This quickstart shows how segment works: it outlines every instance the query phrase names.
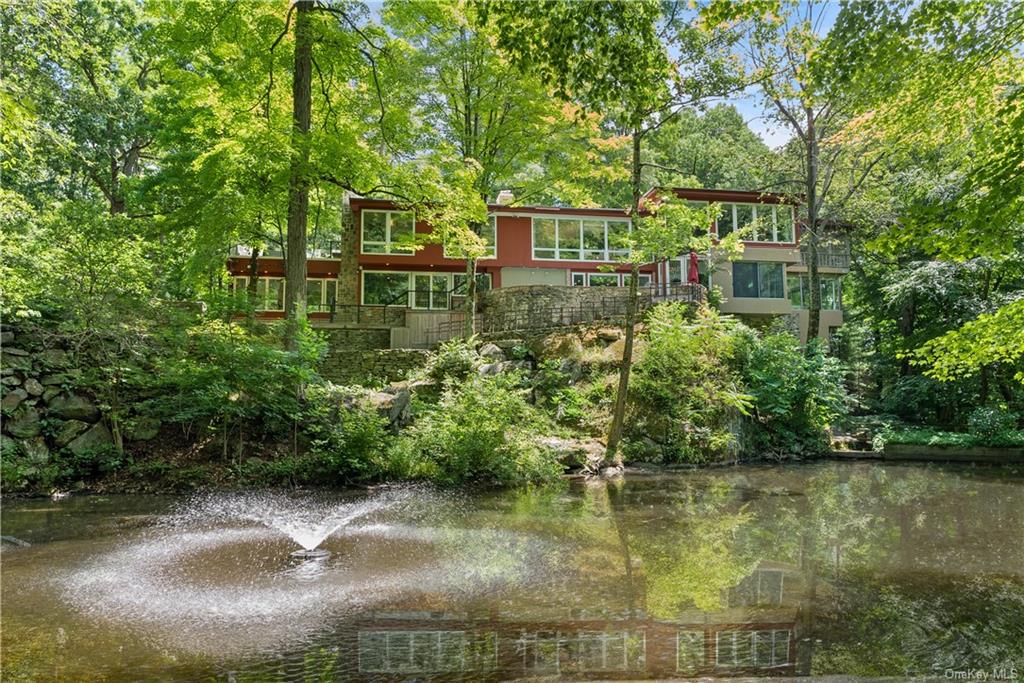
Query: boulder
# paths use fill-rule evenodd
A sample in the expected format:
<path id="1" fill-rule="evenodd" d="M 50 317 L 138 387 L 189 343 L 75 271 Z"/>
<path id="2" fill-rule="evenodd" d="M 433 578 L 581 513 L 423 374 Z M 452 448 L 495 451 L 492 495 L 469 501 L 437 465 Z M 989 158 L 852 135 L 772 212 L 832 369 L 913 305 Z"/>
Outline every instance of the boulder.
<path id="1" fill-rule="evenodd" d="M 17 386 L 21 384 L 21 379 L 15 375 L 13 373 L 5 376 L 0 380 L 0 384 L 7 386 Z"/>
<path id="2" fill-rule="evenodd" d="M 89 428 L 89 423 L 78 420 L 69 420 L 60 424 L 53 437 L 55 445 L 59 447 L 64 447 Z"/>
<path id="3" fill-rule="evenodd" d="M 29 396 L 26 390 L 19 387 L 8 392 L 0 402 L 0 408 L 9 412 L 15 409 Z"/>
<path id="4" fill-rule="evenodd" d="M 149 441 L 156 437 L 159 433 L 161 425 L 160 421 L 153 418 L 141 417 L 135 417 L 127 422 L 125 426 L 125 435 L 128 440 L 133 441 Z"/>
<path id="5" fill-rule="evenodd" d="M 10 331 L 4 331 L 0 333 L 0 344 L 6 345 L 12 343 L 14 340 L 14 333 Z"/>
<path id="6" fill-rule="evenodd" d="M 504 351 L 494 343 L 486 343 L 480 348 L 478 352 L 481 357 L 487 359 L 491 362 L 498 362 L 505 361 L 506 357 Z"/>
<path id="7" fill-rule="evenodd" d="M 9 349 L 4 349 L 0 364 L 7 370 L 13 371 L 17 370 L 25 372 L 31 370 L 32 366 L 31 358 L 26 355 L 21 355 L 11 354 Z"/>
<path id="8" fill-rule="evenodd" d="M 533 341 L 530 345 L 530 350 L 537 359 L 544 359 L 555 358 L 559 359 L 568 358 L 579 358 L 583 352 L 583 346 L 581 341 L 575 334 L 555 333 Z"/>
<path id="9" fill-rule="evenodd" d="M 98 422 L 69 443 L 67 447 L 70 451 L 76 455 L 83 455 L 96 450 L 112 445 L 113 441 L 112 436 L 108 428 L 102 422 Z"/>
<path id="10" fill-rule="evenodd" d="M 64 374 L 52 374 L 44 375 L 41 379 L 41 383 L 45 386 L 53 386 L 60 385 L 66 382 L 68 378 Z"/>
<path id="11" fill-rule="evenodd" d="M 595 337 L 600 341 L 611 343 L 617 341 L 622 338 L 622 329 L 608 327 L 606 328 L 601 328 L 595 331 Z"/>
<path id="12" fill-rule="evenodd" d="M 0 377 L 4 377 L 15 374 L 15 369 L 4 365 L 0 369 Z"/>
<path id="13" fill-rule="evenodd" d="M 485 364 L 479 367 L 477 371 L 480 376 L 490 376 L 500 374 L 502 370 L 503 363 L 496 362 Z"/>
<path id="14" fill-rule="evenodd" d="M 38 436 L 20 442 L 20 447 L 23 454 L 36 465 L 44 465 L 49 461 L 50 453 L 43 436 Z"/>
<path id="15" fill-rule="evenodd" d="M 5 424 L 6 431 L 11 435 L 18 438 L 25 439 L 32 438 L 40 434 L 41 427 L 39 414 L 35 408 L 23 408 L 13 415 Z"/>
<path id="16" fill-rule="evenodd" d="M 47 386 L 49 387 L 45 387 L 41 398 L 44 402 L 48 403 L 54 398 L 60 394 L 61 392 L 60 388 L 52 386 Z"/>
<path id="17" fill-rule="evenodd" d="M 100 411 L 94 404 L 87 399 L 77 394 L 57 396 L 49 404 L 50 411 L 61 418 L 82 420 L 88 422 L 96 422 L 100 417 Z"/>
<path id="18" fill-rule="evenodd" d="M 5 346 L 3 349 L 3 354 L 8 354 L 14 356 L 27 356 L 30 354 L 28 352 L 22 349 L 14 347 Z"/>
<path id="19" fill-rule="evenodd" d="M 24 385 L 25 390 L 32 396 L 39 396 L 43 394 L 44 388 L 38 380 L 30 377 L 25 380 Z"/>
<path id="20" fill-rule="evenodd" d="M 409 423 L 411 416 L 410 406 L 411 400 L 411 392 L 407 389 L 395 393 L 381 392 L 371 392 L 367 394 L 366 400 L 370 407 L 377 411 L 379 415 L 387 420 L 390 427 L 394 430 Z"/>
<path id="21" fill-rule="evenodd" d="M 545 436 L 536 439 L 537 445 L 554 453 L 560 462 L 568 466 L 580 467 L 589 472 L 598 472 L 604 461 L 605 446 L 595 439 L 584 440 L 551 436 Z"/>
<path id="22" fill-rule="evenodd" d="M 36 357 L 44 366 L 51 368 L 62 368 L 67 366 L 67 353 L 59 349 L 47 349 L 37 353 Z"/>

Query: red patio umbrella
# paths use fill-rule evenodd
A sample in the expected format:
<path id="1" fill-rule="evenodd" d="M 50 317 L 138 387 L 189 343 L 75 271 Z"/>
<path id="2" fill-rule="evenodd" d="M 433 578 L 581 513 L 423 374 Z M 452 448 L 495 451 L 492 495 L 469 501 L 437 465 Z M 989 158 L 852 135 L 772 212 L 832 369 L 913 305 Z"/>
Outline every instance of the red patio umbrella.
<path id="1" fill-rule="evenodd" d="M 699 284 L 698 257 L 696 251 L 691 251 L 689 255 L 688 283 L 695 284 Z"/>

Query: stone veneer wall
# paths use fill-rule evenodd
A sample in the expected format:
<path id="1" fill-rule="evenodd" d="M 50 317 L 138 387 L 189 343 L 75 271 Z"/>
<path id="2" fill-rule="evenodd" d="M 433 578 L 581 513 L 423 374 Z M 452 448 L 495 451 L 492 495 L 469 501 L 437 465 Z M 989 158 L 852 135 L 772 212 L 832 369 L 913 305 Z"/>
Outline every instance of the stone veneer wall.
<path id="1" fill-rule="evenodd" d="M 325 334 L 330 353 L 336 350 L 342 351 L 355 350 L 360 351 L 386 349 L 390 348 L 390 329 L 384 328 L 328 328 L 321 331 Z"/>
<path id="2" fill-rule="evenodd" d="M 337 304 L 342 305 L 350 305 L 359 303 L 357 297 L 359 272 L 356 251 L 356 227 L 353 214 L 348 197 L 343 202 L 341 228 L 341 259 L 339 263 L 337 297 Z"/>
<path id="3" fill-rule="evenodd" d="M 332 349 L 321 363 L 320 370 L 322 376 L 336 384 L 364 384 L 381 381 L 390 382 L 404 379 L 411 370 L 424 366 L 429 352 L 421 349 L 336 350 Z"/>
<path id="4" fill-rule="evenodd" d="M 531 285 L 499 288 L 480 293 L 478 305 L 481 314 L 490 314 L 562 307 L 599 306 L 607 302 L 624 306 L 628 298 L 628 287 L 580 287 L 545 285 Z"/>

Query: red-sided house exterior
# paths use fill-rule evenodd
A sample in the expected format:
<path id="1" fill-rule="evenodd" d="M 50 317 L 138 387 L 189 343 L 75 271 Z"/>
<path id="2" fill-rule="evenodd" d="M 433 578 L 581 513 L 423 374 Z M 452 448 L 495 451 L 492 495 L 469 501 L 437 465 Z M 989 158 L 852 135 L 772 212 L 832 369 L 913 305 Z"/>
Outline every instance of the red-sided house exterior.
<path id="1" fill-rule="evenodd" d="M 465 282 L 465 261 L 446 253 L 442 244 L 428 244 L 417 250 L 407 250 L 412 224 L 418 235 L 430 233 L 430 226 L 385 200 L 357 198 L 351 200 L 345 244 L 328 258 L 310 258 L 309 265 L 311 318 L 327 318 L 334 306 L 394 306 L 425 311 L 449 310 L 453 296 Z M 617 260 L 622 252 L 615 253 L 616 232 L 629 229 L 628 214 L 623 209 L 489 205 L 495 253 L 478 261 L 477 273 L 483 287 L 510 287 L 526 285 L 587 286 L 625 285 L 628 268 Z M 701 281 L 723 290 L 722 310 L 755 320 L 790 314 L 800 326 L 806 270 L 798 246 L 800 234 L 792 200 L 781 195 L 725 190 L 679 189 L 672 190 L 678 197 L 695 202 L 719 202 L 723 208 L 722 216 L 710 228 L 713 235 L 756 224 L 760 232 L 744 242 L 744 254 L 736 263 L 716 262 L 708 274 L 707 262 L 701 254 Z M 256 268 L 261 279 L 263 316 L 282 316 L 284 264 L 280 257 L 259 258 Z M 641 267 L 641 285 L 685 282 L 689 265 L 687 255 Z M 849 267 L 844 262 L 822 267 L 830 292 L 819 335 L 841 323 L 838 276 Z M 251 266 L 250 257 L 232 256 L 227 264 L 237 286 L 242 286 Z M 645 195 L 644 202 L 653 200 L 654 190 Z"/>

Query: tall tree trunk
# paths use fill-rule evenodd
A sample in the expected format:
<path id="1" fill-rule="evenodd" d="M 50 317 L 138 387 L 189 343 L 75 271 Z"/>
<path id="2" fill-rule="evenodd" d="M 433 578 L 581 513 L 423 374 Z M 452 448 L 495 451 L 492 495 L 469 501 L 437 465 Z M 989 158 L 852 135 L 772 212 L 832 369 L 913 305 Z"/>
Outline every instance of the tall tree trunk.
<path id="1" fill-rule="evenodd" d="M 631 268 L 631 277 L 624 326 L 625 333 L 623 356 L 620 367 L 618 387 L 606 449 L 605 459 L 611 461 L 616 465 L 621 465 L 622 461 L 619 446 L 622 436 L 629 380 L 631 369 L 638 301 L 639 264 L 634 261 Z M 635 228 L 639 217 L 639 205 L 641 194 L 641 136 L 639 130 L 634 129 L 632 135 L 632 170 L 631 181 L 632 199 L 630 217 Z"/>
<path id="2" fill-rule="evenodd" d="M 807 161 L 806 192 L 808 219 L 807 253 L 808 257 L 808 284 L 810 288 L 810 299 L 808 309 L 808 320 L 807 339 L 808 343 L 819 335 L 821 304 L 821 285 L 818 267 L 818 249 L 819 245 L 817 188 L 819 169 L 819 145 L 815 124 L 813 108 L 805 108 L 807 126 L 806 130 L 807 140 Z"/>
<path id="3" fill-rule="evenodd" d="M 289 350 L 297 350 L 298 324 L 306 319 L 306 258 L 309 193 L 308 167 L 310 151 L 309 136 L 311 113 L 312 28 L 310 22 L 314 4 L 312 0 L 298 0 L 295 4 L 296 13 L 293 84 L 293 123 L 286 248 L 285 310 L 288 323 L 286 327 L 286 342 Z"/>

